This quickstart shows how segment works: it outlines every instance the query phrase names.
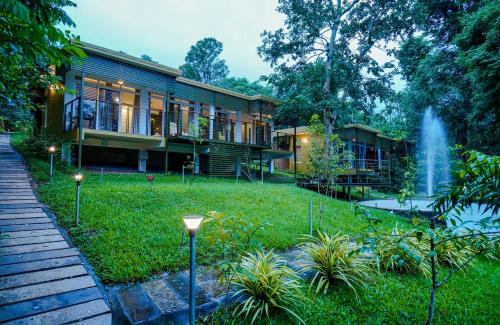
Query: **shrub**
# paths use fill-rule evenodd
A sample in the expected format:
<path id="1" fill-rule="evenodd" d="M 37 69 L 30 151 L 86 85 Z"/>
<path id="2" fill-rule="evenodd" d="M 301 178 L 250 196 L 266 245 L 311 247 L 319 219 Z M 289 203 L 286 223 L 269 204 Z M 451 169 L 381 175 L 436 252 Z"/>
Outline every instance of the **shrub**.
<path id="1" fill-rule="evenodd" d="M 450 233 L 450 231 L 446 229 L 437 229 L 434 231 L 435 241 L 441 242 L 435 246 L 437 262 L 441 265 L 448 267 L 459 268 L 468 260 L 471 258 L 474 253 L 473 249 L 468 242 L 459 238 L 454 238 L 454 235 Z M 423 240 L 425 246 L 430 248 L 430 238 L 427 234 Z"/>
<path id="2" fill-rule="evenodd" d="M 273 251 L 267 252 L 261 251 L 254 254 L 249 253 L 242 257 L 240 268 L 236 273 L 232 283 L 237 291 L 234 295 L 240 295 L 243 297 L 235 311 L 238 316 L 244 315 L 246 317 L 251 316 L 251 323 L 261 319 L 264 314 L 269 319 L 271 309 L 280 309 L 285 311 L 303 323 L 302 319 L 291 310 L 288 306 L 299 304 L 304 298 L 300 290 L 301 286 L 300 280 L 298 276 L 293 270 L 286 266 L 285 261 L 281 260 Z"/>
<path id="3" fill-rule="evenodd" d="M 312 260 L 304 262 L 303 272 L 312 271 L 316 272 L 310 285 L 311 288 L 317 283 L 316 288 L 316 292 L 323 290 L 325 294 L 331 285 L 336 281 L 343 282 L 356 292 L 355 288 L 359 286 L 364 287 L 369 277 L 370 265 L 370 260 L 361 254 L 359 250 L 354 247 L 355 243 L 351 242 L 348 236 L 337 233 L 331 236 L 319 231 L 318 238 L 307 236 L 311 241 L 300 244 L 302 251 Z"/>
<path id="4" fill-rule="evenodd" d="M 378 270 L 417 274 L 420 273 L 426 277 L 430 277 L 430 266 L 425 256 L 429 251 L 429 247 L 425 240 L 419 241 L 414 231 L 405 232 L 401 230 L 397 226 L 388 234 L 382 234 L 372 239 L 372 250 Z"/>

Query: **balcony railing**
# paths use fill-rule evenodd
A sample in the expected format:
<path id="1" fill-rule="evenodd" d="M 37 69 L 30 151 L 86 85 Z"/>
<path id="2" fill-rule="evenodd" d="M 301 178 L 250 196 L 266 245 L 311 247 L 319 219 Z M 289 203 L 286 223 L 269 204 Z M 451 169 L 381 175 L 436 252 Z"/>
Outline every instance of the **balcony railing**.
<path id="1" fill-rule="evenodd" d="M 210 119 L 209 115 L 195 112 L 191 110 L 173 109 L 169 111 L 169 137 L 190 137 L 197 136 L 200 131 L 199 125 L 201 117 L 208 119 L 206 125 L 201 131 L 203 140 L 213 140 L 267 146 L 271 146 L 271 128 L 269 124 L 256 121 L 252 123 L 223 118 Z M 123 132 L 131 134 L 139 134 L 163 136 L 164 128 L 164 118 L 163 111 L 106 101 L 85 99 L 83 105 L 83 128 L 117 132 Z M 79 116 L 80 98 L 77 98 L 65 104 L 64 109 L 64 130 L 69 131 L 78 127 Z M 145 118 L 140 119 L 143 113 Z"/>

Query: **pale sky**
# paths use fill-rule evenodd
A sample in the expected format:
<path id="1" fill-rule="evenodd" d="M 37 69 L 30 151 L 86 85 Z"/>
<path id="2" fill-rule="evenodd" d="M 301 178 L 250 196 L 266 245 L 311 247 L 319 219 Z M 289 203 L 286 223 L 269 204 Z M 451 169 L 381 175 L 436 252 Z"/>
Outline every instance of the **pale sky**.
<path id="1" fill-rule="evenodd" d="M 258 79 L 262 75 L 269 74 L 272 70 L 257 54 L 257 48 L 261 43 L 260 34 L 265 30 L 274 30 L 283 26 L 284 16 L 276 12 L 277 0 L 120 0 L 76 0 L 77 8 L 67 8 L 67 12 L 77 25 L 74 33 L 81 36 L 81 40 L 115 50 L 120 50 L 135 56 L 146 54 L 152 57 L 154 61 L 176 68 L 183 64 L 185 56 L 191 46 L 204 37 L 214 37 L 223 43 L 224 48 L 222 55 L 228 65 L 231 76 L 246 77 L 251 81 Z M 373 56 L 381 63 L 389 59 L 382 51 L 374 50 Z M 402 89 L 403 83 L 397 77 L 394 89 Z"/>
<path id="2" fill-rule="evenodd" d="M 223 43 L 224 47 L 222 54 L 230 70 L 230 76 L 246 77 L 252 81 L 263 75 L 271 72 L 269 65 L 261 60 L 256 49 L 260 42 L 260 33 L 266 29 L 273 30 L 282 26 L 284 17 L 275 11 L 276 0 L 133 0 L 76 0 L 78 8 L 68 8 L 67 12 L 76 24 L 75 34 L 80 35 L 81 40 L 115 50 L 121 50 L 136 57 L 146 53 L 160 63 L 176 68 L 183 64 L 185 56 L 191 45 L 205 37 L 214 37 Z"/>

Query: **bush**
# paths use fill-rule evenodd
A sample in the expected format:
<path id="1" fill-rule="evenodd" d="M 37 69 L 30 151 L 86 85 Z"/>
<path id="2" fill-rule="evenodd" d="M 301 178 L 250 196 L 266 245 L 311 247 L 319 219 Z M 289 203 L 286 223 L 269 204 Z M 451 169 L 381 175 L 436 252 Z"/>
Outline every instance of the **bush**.
<path id="1" fill-rule="evenodd" d="M 355 243 L 351 242 L 348 236 L 337 233 L 332 236 L 319 231 L 319 238 L 307 236 L 311 241 L 300 245 L 303 252 L 312 259 L 310 262 L 305 262 L 303 268 L 304 273 L 311 270 L 316 272 L 311 283 L 311 288 L 317 281 L 316 292 L 323 290 L 325 294 L 335 281 L 343 282 L 356 292 L 355 288 L 360 286 L 362 287 L 366 286 L 366 282 L 369 278 L 370 265 L 370 260 L 361 254 L 359 250 L 354 247 Z"/>
<path id="2" fill-rule="evenodd" d="M 285 261 L 281 260 L 273 251 L 267 252 L 261 251 L 254 254 L 249 253 L 242 257 L 240 268 L 237 272 L 232 282 L 237 291 L 234 295 L 239 295 L 243 296 L 235 310 L 238 316 L 244 315 L 246 317 L 251 316 L 251 323 L 260 320 L 264 314 L 269 319 L 271 309 L 280 309 L 285 311 L 303 323 L 302 319 L 288 307 L 301 303 L 304 297 L 300 289 L 301 285 L 300 279 L 294 271 L 285 265 Z"/>
<path id="3" fill-rule="evenodd" d="M 389 234 L 382 234 L 370 239 L 372 242 L 372 249 L 378 270 L 417 274 L 420 273 L 426 277 L 430 277 L 430 266 L 426 258 L 426 252 L 429 252 L 429 246 L 425 240 L 418 241 L 415 231 L 409 231 L 405 232 L 401 230 L 396 226 Z"/>

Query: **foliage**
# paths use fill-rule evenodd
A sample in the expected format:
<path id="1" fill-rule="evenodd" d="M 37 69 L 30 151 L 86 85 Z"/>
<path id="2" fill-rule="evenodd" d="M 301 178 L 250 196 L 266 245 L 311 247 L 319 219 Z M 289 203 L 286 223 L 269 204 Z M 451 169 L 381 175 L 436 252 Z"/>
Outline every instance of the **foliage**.
<path id="1" fill-rule="evenodd" d="M 430 277 L 430 266 L 426 258 L 426 254 L 429 250 L 427 245 L 422 241 L 418 241 L 415 230 L 403 230 L 397 226 L 388 234 L 371 233 L 367 238 L 367 242 L 375 257 L 376 264 L 379 270 L 384 271 L 389 271 L 401 273 L 421 274 L 425 277 Z"/>
<path id="2" fill-rule="evenodd" d="M 266 84 L 262 83 L 258 80 L 251 82 L 246 78 L 242 77 L 243 78 L 229 77 L 216 82 L 215 85 L 219 87 L 227 89 L 244 94 L 251 96 L 257 95 L 259 94 L 268 96 L 272 96 L 273 92 L 272 88 Z"/>
<path id="3" fill-rule="evenodd" d="M 223 48 L 223 44 L 212 37 L 208 37 L 199 41 L 194 45 L 192 45 L 185 58 L 185 63 L 179 67 L 184 77 L 194 80 L 210 84 L 214 84 L 221 80 L 225 79 L 229 73 L 229 70 L 224 59 L 219 58 Z"/>
<path id="4" fill-rule="evenodd" d="M 52 86 L 59 91 L 63 91 L 56 86 L 60 79 L 55 74 L 54 69 L 70 62 L 74 57 L 79 58 L 85 56 L 84 52 L 77 46 L 79 40 L 66 30 L 62 30 L 60 26 L 74 27 L 74 23 L 64 11 L 64 7 L 76 6 L 73 2 L 68 0 L 44 0 L 40 1 L 14 0 L 5 0 L 0 2 L 0 67 L 0 115 L 14 125 L 21 123 L 27 123 L 31 116 L 30 112 L 38 107 L 31 101 L 37 96 L 37 92 L 33 92 L 34 89 L 45 89 Z"/>
<path id="5" fill-rule="evenodd" d="M 448 228 L 437 228 L 432 234 L 436 241 L 441 241 L 443 242 L 435 247 L 436 255 L 436 259 L 439 264 L 451 268 L 466 269 L 462 267 L 474 254 L 473 246 L 471 246 L 467 240 L 455 237 Z M 422 240 L 425 243 L 426 247 L 430 247 L 430 235 L 426 234 Z"/>
<path id="6" fill-rule="evenodd" d="M 413 210 L 413 206 L 412 199 L 416 193 L 416 169 L 415 164 L 411 157 L 405 157 L 406 166 L 405 171 L 403 177 L 402 187 L 399 193 L 397 201 L 400 205 L 404 206 L 409 199 L 410 202 L 410 209 Z"/>
<path id="7" fill-rule="evenodd" d="M 355 111 L 360 109 L 371 113 L 376 105 L 376 100 L 386 98 L 390 93 L 392 64 L 388 63 L 381 65 L 372 56 L 372 48 L 377 47 L 384 47 L 389 41 L 394 40 L 405 31 L 412 29 L 413 21 L 412 15 L 413 1 L 389 0 L 381 1 L 375 0 L 340 1 L 321 0 L 317 1 L 289 0 L 279 0 L 277 11 L 285 16 L 285 28 L 280 28 L 274 31 L 265 31 L 261 34 L 263 43 L 258 49 L 259 55 L 275 69 L 275 75 L 269 80 L 286 81 L 290 72 L 298 72 L 312 63 L 324 67 L 319 75 L 322 84 L 320 104 L 325 133 L 326 150 L 330 149 L 329 142 L 337 117 L 344 114 L 349 115 L 344 109 Z M 315 92 L 299 91 L 298 96 L 313 94 L 319 95 Z"/>
<path id="8" fill-rule="evenodd" d="M 196 157 L 197 156 L 196 149 L 196 144 L 202 144 L 205 139 L 205 130 L 208 124 L 208 119 L 204 117 L 198 117 L 196 123 L 191 123 L 189 126 L 189 133 L 190 139 L 193 144 L 193 157 L 189 161 L 187 165 L 187 169 L 192 171 L 193 174 L 197 174 L 199 172 L 199 168 Z M 191 184 L 191 178 L 190 181 Z"/>
<path id="9" fill-rule="evenodd" d="M 491 211 L 493 215 L 497 214 L 500 208 L 500 156 L 489 156 L 476 151 L 467 151 L 462 154 L 466 161 L 458 160 L 454 174 L 455 182 L 449 187 L 447 192 L 436 196 L 435 201 L 433 205 L 436 211 L 443 215 L 451 211 L 462 212 L 468 207 L 475 203 L 482 205 L 486 211 Z"/>
<path id="10" fill-rule="evenodd" d="M 498 70 L 500 57 L 498 49 L 498 35 L 500 31 L 498 1 L 494 0 L 474 1 L 452 1 L 418 0 L 423 19 L 419 21 L 418 27 L 421 32 L 404 41 L 397 55 L 403 75 L 408 82 L 406 87 L 396 99 L 398 107 L 406 116 L 409 121 L 420 121 L 426 108 L 430 106 L 444 119 L 451 137 L 455 143 L 465 145 L 469 149 L 480 149 L 486 152 L 498 152 L 498 145 L 500 137 L 498 121 L 496 117 L 499 94 Z M 418 133 L 418 124 L 410 125 L 409 131 L 413 137 Z"/>
<path id="11" fill-rule="evenodd" d="M 234 295 L 242 295 L 243 299 L 239 303 L 236 309 L 237 316 L 251 317 L 252 324 L 256 321 L 260 322 L 263 316 L 270 317 L 270 311 L 272 314 L 273 309 L 280 309 L 285 311 L 304 324 L 303 320 L 288 307 L 291 305 L 303 303 L 303 296 L 300 291 L 301 283 L 297 274 L 291 269 L 287 267 L 285 261 L 280 259 L 273 251 L 266 252 L 262 251 L 253 254 L 249 253 L 242 257 L 242 261 L 240 265 L 240 269 L 232 283 L 237 291 Z"/>
<path id="12" fill-rule="evenodd" d="M 309 241 L 304 243 L 300 246 L 302 250 L 312 261 L 306 260 L 302 270 L 305 272 L 314 270 L 315 274 L 311 283 L 311 287 L 316 284 L 316 292 L 320 292 L 327 293 L 328 289 L 337 281 L 344 283 L 356 293 L 356 287 L 364 287 L 369 277 L 369 259 L 361 255 L 359 250 L 347 235 L 343 235 L 339 232 L 331 236 L 322 232 L 318 232 L 318 238 L 308 236 Z"/>

